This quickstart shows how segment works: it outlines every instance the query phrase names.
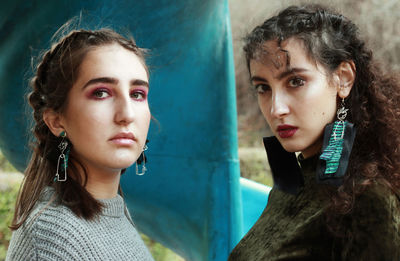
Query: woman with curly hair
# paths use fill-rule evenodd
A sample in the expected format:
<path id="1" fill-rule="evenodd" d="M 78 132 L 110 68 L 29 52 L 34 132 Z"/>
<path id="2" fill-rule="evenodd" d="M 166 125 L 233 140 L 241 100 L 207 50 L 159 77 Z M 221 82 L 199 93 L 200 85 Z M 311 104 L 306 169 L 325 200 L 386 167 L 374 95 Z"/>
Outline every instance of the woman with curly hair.
<path id="1" fill-rule="evenodd" d="M 145 144 L 151 116 L 148 103 L 149 79 L 148 71 L 145 63 L 143 50 L 138 47 L 133 39 L 128 39 L 109 29 L 102 29 L 94 31 L 75 30 L 63 37 L 45 53 L 37 67 L 36 73 L 31 82 L 32 90 L 28 96 L 29 103 L 33 109 L 35 124 L 32 131 L 36 138 L 33 152 L 19 195 L 11 228 L 14 230 L 7 255 L 7 260 L 153 260 L 137 231 L 122 197 L 118 192 L 121 173 L 135 162 L 143 164 Z"/>
<path id="2" fill-rule="evenodd" d="M 290 6 L 255 28 L 246 38 L 244 50 L 252 84 L 257 92 L 259 106 L 275 137 L 263 138 L 274 180 L 274 186 L 270 194 L 268 204 L 257 222 L 233 250 L 228 260 L 400 260 L 400 254 L 400 88 L 398 79 L 393 75 L 383 73 L 372 58 L 372 53 L 358 35 L 358 29 L 350 20 L 341 15 L 316 5 Z M 295 152 L 300 152 L 296 158 Z"/>

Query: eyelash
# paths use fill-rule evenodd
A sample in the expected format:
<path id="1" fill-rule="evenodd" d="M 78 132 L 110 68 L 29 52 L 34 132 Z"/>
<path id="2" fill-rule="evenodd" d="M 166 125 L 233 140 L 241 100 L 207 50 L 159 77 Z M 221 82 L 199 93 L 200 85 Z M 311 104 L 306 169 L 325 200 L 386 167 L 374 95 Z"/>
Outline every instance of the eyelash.
<path id="1" fill-rule="evenodd" d="M 305 85 L 305 80 L 299 77 L 293 77 L 288 80 L 288 83 L 289 87 L 293 88 L 297 88 Z M 294 82 L 293 81 L 294 81 L 298 82 L 292 85 L 290 84 Z"/>
<path id="2" fill-rule="evenodd" d="M 306 81 L 302 78 L 298 77 L 293 77 L 288 80 L 287 84 L 289 88 L 297 88 L 303 86 L 304 86 Z M 255 84 L 255 89 L 258 94 L 262 94 L 266 92 L 271 90 L 270 86 L 266 84 L 257 84 L 256 86 Z"/>
<path id="3" fill-rule="evenodd" d="M 111 94 L 110 90 L 103 88 L 100 88 L 96 89 L 92 92 L 90 96 L 95 99 L 100 100 L 106 99 L 106 98 L 111 95 Z M 99 93 L 100 94 L 102 94 L 105 93 L 108 95 L 107 97 L 100 97 Z"/>
<path id="4" fill-rule="evenodd" d="M 255 84 L 255 89 L 258 94 L 262 94 L 266 92 L 266 91 L 270 91 L 270 86 L 265 84 L 257 84 L 256 86 Z"/>
<path id="5" fill-rule="evenodd" d="M 146 100 L 147 96 L 147 92 L 143 90 L 139 89 L 137 90 L 133 90 L 130 95 L 133 99 L 140 101 L 142 101 Z M 142 97 L 140 98 L 136 98 L 133 96 L 137 94 L 138 94 Z"/>
<path id="6" fill-rule="evenodd" d="M 112 91 L 108 90 L 110 89 L 101 88 L 97 88 L 99 89 L 95 89 L 90 95 L 91 98 L 98 100 L 102 100 L 107 98 L 110 96 L 112 96 Z M 135 100 L 140 101 L 146 100 L 147 96 L 147 92 L 143 90 L 139 89 L 135 89 L 130 92 L 130 97 Z M 107 94 L 106 95 L 104 98 L 103 94 Z"/>

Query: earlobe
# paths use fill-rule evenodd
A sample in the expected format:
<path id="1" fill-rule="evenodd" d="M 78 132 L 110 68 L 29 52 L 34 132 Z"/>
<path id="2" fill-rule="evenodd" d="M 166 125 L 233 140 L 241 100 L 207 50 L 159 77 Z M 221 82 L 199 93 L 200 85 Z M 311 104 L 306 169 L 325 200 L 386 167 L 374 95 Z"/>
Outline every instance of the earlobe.
<path id="1" fill-rule="evenodd" d="M 337 74 L 339 82 L 338 91 L 338 96 L 341 98 L 345 98 L 349 95 L 352 88 L 354 84 L 356 74 L 356 70 L 354 62 L 351 60 L 349 61 L 345 61 L 340 64 L 336 71 L 336 76 Z"/>
<path id="2" fill-rule="evenodd" d="M 61 122 L 61 118 L 60 114 L 56 112 L 51 109 L 47 109 L 43 114 L 43 119 L 45 123 L 53 134 L 54 135 L 58 137 L 65 129 L 62 123 Z"/>

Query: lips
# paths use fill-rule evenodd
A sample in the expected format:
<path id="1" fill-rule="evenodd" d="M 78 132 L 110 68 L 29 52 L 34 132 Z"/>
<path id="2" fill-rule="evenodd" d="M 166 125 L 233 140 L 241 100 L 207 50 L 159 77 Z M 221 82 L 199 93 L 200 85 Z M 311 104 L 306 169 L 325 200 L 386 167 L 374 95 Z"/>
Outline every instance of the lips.
<path id="1" fill-rule="evenodd" d="M 298 129 L 299 128 L 291 125 L 287 125 L 285 124 L 283 125 L 279 125 L 277 128 L 278 135 L 282 138 L 289 138 L 293 136 L 296 132 Z"/>
<path id="2" fill-rule="evenodd" d="M 128 132 L 121 132 L 114 136 L 110 139 L 111 142 L 118 145 L 129 146 L 133 144 L 136 140 L 136 137 L 132 134 L 134 133 Z"/>

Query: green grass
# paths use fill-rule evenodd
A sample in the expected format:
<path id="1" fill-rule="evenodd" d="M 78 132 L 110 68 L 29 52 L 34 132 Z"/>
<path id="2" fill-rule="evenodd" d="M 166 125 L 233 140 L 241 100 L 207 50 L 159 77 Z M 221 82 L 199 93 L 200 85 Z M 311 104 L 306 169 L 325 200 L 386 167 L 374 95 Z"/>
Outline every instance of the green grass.
<path id="1" fill-rule="evenodd" d="M 11 223 L 14 211 L 15 200 L 17 196 L 19 185 L 15 184 L 4 190 L 0 190 L 0 195 L 1 193 L 0 200 L 0 260 L 5 260 L 7 248 L 11 237 L 11 233 L 8 227 Z"/>
<path id="2" fill-rule="evenodd" d="M 149 248 L 154 260 L 159 261 L 183 261 L 184 259 L 176 254 L 171 250 L 158 243 L 150 238 L 143 234 L 141 234 L 143 240 L 147 247 Z"/>
<path id="3" fill-rule="evenodd" d="M 265 185 L 272 186 L 273 182 L 270 169 L 268 163 L 266 153 L 264 148 L 239 148 L 240 168 L 242 177 L 247 178 Z"/>

